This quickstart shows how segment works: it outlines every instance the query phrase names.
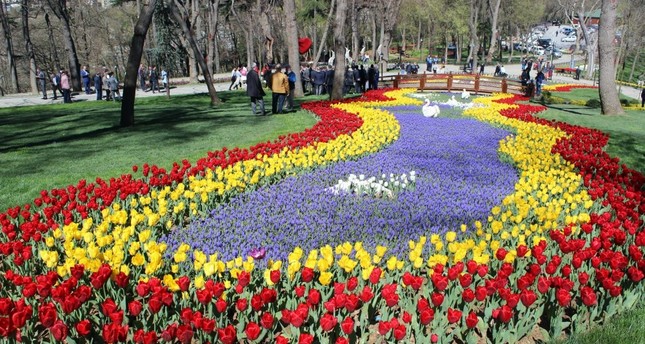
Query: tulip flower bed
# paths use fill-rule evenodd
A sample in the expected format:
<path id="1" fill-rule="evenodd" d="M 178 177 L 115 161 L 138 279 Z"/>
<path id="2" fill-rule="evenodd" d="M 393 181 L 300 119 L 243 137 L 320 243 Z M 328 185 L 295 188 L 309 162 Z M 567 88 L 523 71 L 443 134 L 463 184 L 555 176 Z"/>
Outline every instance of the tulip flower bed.
<path id="1" fill-rule="evenodd" d="M 368 92 L 364 98 L 339 103 L 319 102 L 304 105 L 322 119 L 312 129 L 251 148 L 216 151 L 193 165 L 185 161 L 169 170 L 143 165 L 141 179 L 127 174 L 116 180 L 88 182 L 44 193 L 32 205 L 14 208 L 0 215 L 2 267 L 0 274 L 0 339 L 46 342 L 83 339 L 110 342 L 252 342 L 410 342 L 515 342 L 528 337 L 544 339 L 587 327 L 631 306 L 641 295 L 645 266 L 641 247 L 645 246 L 643 188 L 645 178 L 602 151 L 608 137 L 599 131 L 538 119 L 530 115 L 544 108 L 517 103 L 525 98 L 503 95 L 475 100 L 481 105 L 464 111 L 465 115 L 515 133 L 507 136 L 501 129 L 483 128 L 470 121 L 445 120 L 433 122 L 447 130 L 457 125 L 463 129 L 464 175 L 457 175 L 458 168 L 447 165 L 445 173 L 455 179 L 496 183 L 503 188 L 494 195 L 478 193 L 473 215 L 461 201 L 451 204 L 446 196 L 424 185 L 424 179 L 440 181 L 438 170 L 423 156 L 421 127 L 421 115 L 401 114 L 399 120 L 381 107 L 421 104 L 401 91 Z M 247 231 L 256 217 L 268 215 L 286 217 L 285 208 L 268 208 L 282 188 L 304 188 L 303 208 L 324 213 L 315 203 L 334 201 L 323 191 L 351 173 L 377 177 L 384 173 L 400 174 L 414 170 L 418 176 L 414 190 L 398 192 L 395 199 L 404 205 L 409 194 L 440 198 L 448 206 L 461 206 L 464 217 L 435 228 L 430 224 L 394 224 L 391 231 L 400 237 L 377 236 L 350 243 L 342 235 L 361 221 L 351 218 L 345 230 L 321 229 L 323 235 L 336 235 L 330 245 L 322 236 L 310 239 L 285 232 L 297 247 L 288 253 L 274 255 L 270 242 L 284 226 L 266 234 L 267 242 L 246 242 L 238 251 L 258 257 L 267 255 L 260 265 L 253 257 L 234 257 L 233 251 L 206 251 L 235 228 L 218 233 L 210 244 L 198 236 L 188 243 L 167 239 L 187 231 L 224 221 L 242 221 Z M 382 209 L 383 202 L 396 211 L 397 203 L 390 199 L 344 197 L 361 211 Z M 498 172 L 509 167 L 494 160 L 486 148 L 499 140 L 499 152 L 512 162 L 520 175 Z M 468 160 L 478 158 L 480 166 L 492 174 L 482 179 L 468 167 Z M 482 136 L 481 156 L 466 150 L 474 144 L 471 134 Z M 294 217 L 274 221 L 287 221 L 297 232 L 309 224 Z M 390 240 L 408 242 L 407 250 L 379 245 Z M 265 204 L 265 208 L 251 210 L 238 200 Z M 439 136 L 435 145 L 448 139 Z M 242 243 L 228 240 L 230 246 Z M 383 154 L 383 161 L 372 161 Z"/>

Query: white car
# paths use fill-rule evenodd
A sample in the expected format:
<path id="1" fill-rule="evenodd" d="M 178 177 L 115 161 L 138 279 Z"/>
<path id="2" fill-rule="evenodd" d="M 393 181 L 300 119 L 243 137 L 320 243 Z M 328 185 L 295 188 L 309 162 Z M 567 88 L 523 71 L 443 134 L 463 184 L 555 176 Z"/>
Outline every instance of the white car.
<path id="1" fill-rule="evenodd" d="M 545 49 L 539 46 L 534 46 L 531 50 L 532 53 L 537 56 L 542 55 L 544 54 L 545 50 Z"/>
<path id="2" fill-rule="evenodd" d="M 577 38 L 577 36 L 566 36 L 561 39 L 561 42 L 567 42 L 572 43 L 576 42 Z"/>

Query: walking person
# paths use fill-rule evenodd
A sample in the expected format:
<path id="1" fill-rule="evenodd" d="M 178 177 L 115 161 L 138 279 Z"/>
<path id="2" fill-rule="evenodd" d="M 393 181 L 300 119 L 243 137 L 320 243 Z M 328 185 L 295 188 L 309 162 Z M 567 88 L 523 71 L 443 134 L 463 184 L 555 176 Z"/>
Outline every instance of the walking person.
<path id="1" fill-rule="evenodd" d="M 51 82 L 54 95 L 53 99 L 55 100 L 59 97 L 57 95 L 57 91 L 62 95 L 62 90 L 60 86 L 60 72 L 57 74 L 51 74 Z"/>
<path id="2" fill-rule="evenodd" d="M 43 96 L 42 99 L 44 100 L 48 99 L 47 94 L 46 86 L 47 80 L 46 74 L 44 71 L 39 68 L 37 68 L 36 75 L 36 77 L 40 91 L 41 91 Z"/>
<path id="3" fill-rule="evenodd" d="M 257 70 L 257 64 L 253 63 L 251 70 L 247 74 L 247 94 L 250 98 L 251 102 L 251 107 L 253 115 L 265 115 L 265 108 L 264 104 L 263 97 L 265 93 L 263 89 L 261 80 Z M 258 106 L 260 112 L 257 114 Z"/>
<path id="4" fill-rule="evenodd" d="M 431 72 L 432 71 L 433 59 L 429 53 L 426 58 L 426 70 L 427 72 Z"/>
<path id="5" fill-rule="evenodd" d="M 103 72 L 102 77 L 103 88 L 104 88 L 106 93 L 105 100 L 108 101 L 112 100 L 110 87 L 108 82 L 109 78 L 109 73 L 105 67 Z"/>
<path id="6" fill-rule="evenodd" d="M 153 94 L 157 92 L 159 92 L 158 80 L 158 76 L 156 68 L 156 66 L 153 66 L 150 72 L 150 81 L 152 92 Z"/>
<path id="7" fill-rule="evenodd" d="M 275 73 L 272 74 L 271 84 L 272 94 L 272 114 L 282 113 L 283 109 L 284 102 L 286 97 L 289 93 L 289 84 L 287 76 L 283 73 L 280 64 L 277 64 Z"/>
<path id="8" fill-rule="evenodd" d="M 87 66 L 83 66 L 80 73 L 81 73 L 82 83 L 83 81 L 84 89 L 86 94 L 91 94 L 90 81 L 90 75 L 88 71 L 87 70 Z"/>
<path id="9" fill-rule="evenodd" d="M 645 88 L 643 88 L 641 94 L 641 106 L 642 108 L 645 107 Z"/>
<path id="10" fill-rule="evenodd" d="M 161 80 L 165 91 L 168 92 L 169 89 L 167 88 L 169 87 L 168 80 L 168 74 L 166 70 L 162 66 L 161 76 Z"/>
<path id="11" fill-rule="evenodd" d="M 97 71 L 93 78 L 95 90 L 96 92 L 96 100 L 102 100 L 103 96 L 103 85 L 102 77 L 100 71 Z"/>
<path id="12" fill-rule="evenodd" d="M 545 76 L 542 70 L 539 70 L 537 74 L 535 79 L 536 83 L 536 97 L 540 97 L 541 95 L 542 86 L 545 80 Z"/>
<path id="13" fill-rule="evenodd" d="M 237 67 L 235 68 L 233 68 L 231 75 L 231 83 L 229 87 L 229 90 L 232 90 L 233 86 L 236 84 L 237 78 Z"/>
<path id="14" fill-rule="evenodd" d="M 146 74 L 146 70 L 143 64 L 140 64 L 140 66 L 138 70 L 138 74 L 140 85 L 141 90 L 144 92 L 146 91 L 146 80 L 145 76 Z"/>
<path id="15" fill-rule="evenodd" d="M 61 81 L 60 83 L 63 95 L 63 102 L 66 103 L 70 103 L 72 102 L 71 97 L 70 82 L 69 77 L 66 71 L 62 71 L 61 74 Z"/>
<path id="16" fill-rule="evenodd" d="M 111 94 L 112 92 L 112 97 L 114 101 L 120 100 L 121 96 L 119 90 L 119 83 L 115 76 L 113 72 L 109 72 L 108 84 Z"/>

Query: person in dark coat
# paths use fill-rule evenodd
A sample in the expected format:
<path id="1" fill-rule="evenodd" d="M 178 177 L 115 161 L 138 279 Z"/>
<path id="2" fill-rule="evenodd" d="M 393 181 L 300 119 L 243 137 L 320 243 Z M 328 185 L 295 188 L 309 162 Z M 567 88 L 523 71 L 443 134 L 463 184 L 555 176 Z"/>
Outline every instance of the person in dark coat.
<path id="1" fill-rule="evenodd" d="M 642 108 L 645 107 L 645 88 L 644 88 L 641 93 L 641 101 L 642 99 L 641 106 Z"/>
<path id="2" fill-rule="evenodd" d="M 373 80 L 369 81 L 372 83 L 373 81 L 373 88 L 371 89 L 375 90 L 378 89 L 378 85 L 379 77 L 380 73 L 378 68 L 375 68 L 375 72 Z"/>
<path id="3" fill-rule="evenodd" d="M 369 89 L 373 89 L 374 77 L 376 70 L 373 64 L 371 64 L 367 71 L 367 80 L 369 83 Z"/>
<path id="4" fill-rule="evenodd" d="M 323 94 L 323 90 L 325 83 L 325 75 L 326 75 L 325 71 L 319 70 L 314 70 L 310 73 L 312 73 L 312 79 L 314 86 L 314 94 L 319 95 Z"/>
<path id="5" fill-rule="evenodd" d="M 253 115 L 259 114 L 256 112 L 257 108 L 257 104 L 259 104 L 260 115 L 265 115 L 265 108 L 263 98 L 264 94 L 265 95 L 259 75 L 257 71 L 257 66 L 254 62 L 253 66 L 247 75 L 247 94 L 251 100 L 251 106 Z"/>
<path id="6" fill-rule="evenodd" d="M 335 74 L 334 69 L 330 69 L 325 72 L 325 78 L 326 90 L 330 97 L 331 98 L 333 88 L 334 74 Z"/>
<path id="7" fill-rule="evenodd" d="M 366 90 L 367 77 L 367 73 L 363 65 L 361 65 L 359 71 L 360 82 L 360 86 L 361 92 L 365 92 Z"/>
<path id="8" fill-rule="evenodd" d="M 101 73 L 97 71 L 97 72 L 94 76 L 94 82 L 96 94 L 96 100 L 102 100 L 103 94 L 102 95 L 103 91 L 102 88 L 103 82 Z"/>

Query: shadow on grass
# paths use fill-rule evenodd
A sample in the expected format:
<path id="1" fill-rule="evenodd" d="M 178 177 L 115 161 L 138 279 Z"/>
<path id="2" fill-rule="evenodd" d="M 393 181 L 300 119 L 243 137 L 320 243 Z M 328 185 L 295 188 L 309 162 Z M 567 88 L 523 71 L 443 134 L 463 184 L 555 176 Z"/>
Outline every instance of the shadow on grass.
<path id="1" fill-rule="evenodd" d="M 158 133 L 166 133 L 162 136 L 169 140 L 199 137 L 207 127 L 224 127 L 236 124 L 252 126 L 259 121 L 247 111 L 248 98 L 244 93 L 221 93 L 222 104 L 216 107 L 208 106 L 209 98 L 203 95 L 177 96 L 170 99 L 151 98 L 138 100 L 135 109 L 135 123 L 133 127 L 123 128 L 119 127 L 120 115 L 120 104 L 93 102 L 58 105 L 47 105 L 16 109 L 0 109 L 0 134 L 4 139 L 0 144 L 0 154 L 25 148 L 45 146 L 58 143 L 67 144 L 88 139 L 99 139 L 108 135 L 140 134 L 150 131 Z"/>

